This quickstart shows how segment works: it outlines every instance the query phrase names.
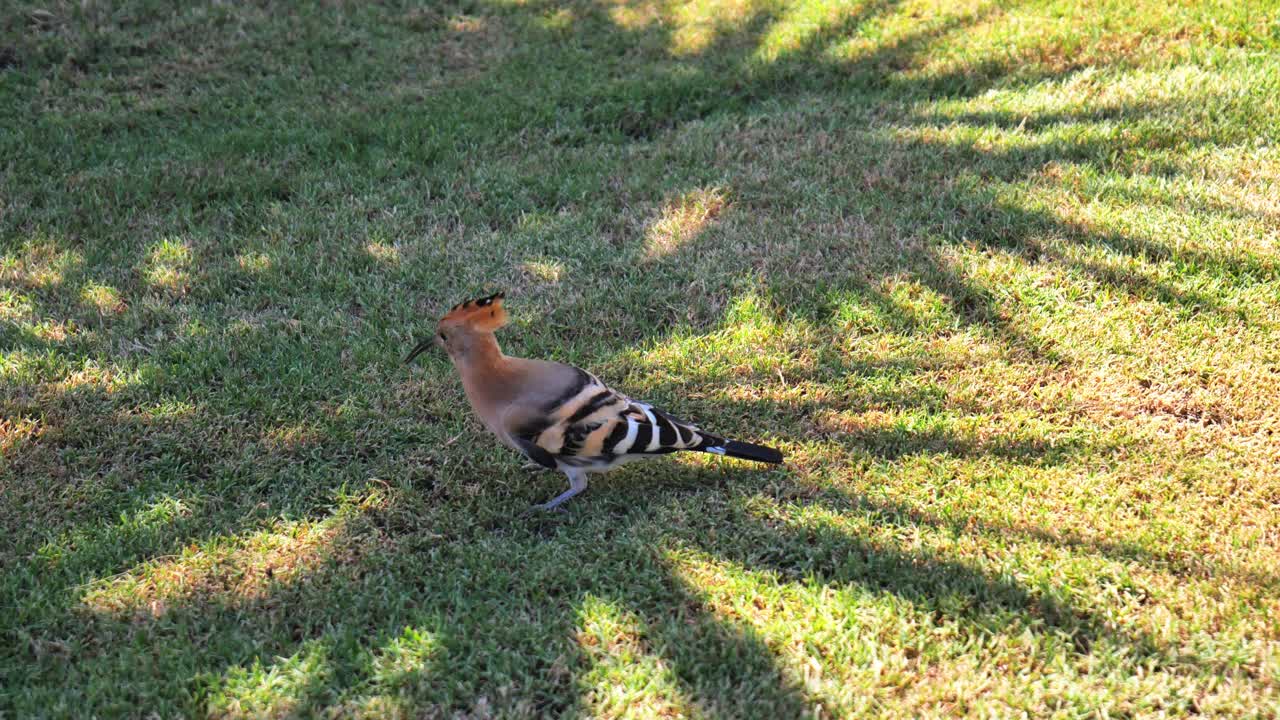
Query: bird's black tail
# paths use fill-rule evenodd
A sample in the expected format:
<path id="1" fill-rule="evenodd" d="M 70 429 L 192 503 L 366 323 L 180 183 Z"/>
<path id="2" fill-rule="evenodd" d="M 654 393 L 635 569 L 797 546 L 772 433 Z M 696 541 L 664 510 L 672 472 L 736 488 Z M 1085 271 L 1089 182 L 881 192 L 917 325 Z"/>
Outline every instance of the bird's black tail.
<path id="1" fill-rule="evenodd" d="M 783 460 L 783 453 L 776 449 L 760 445 L 715 437 L 706 437 L 696 450 L 764 463 L 773 464 L 780 464 Z"/>

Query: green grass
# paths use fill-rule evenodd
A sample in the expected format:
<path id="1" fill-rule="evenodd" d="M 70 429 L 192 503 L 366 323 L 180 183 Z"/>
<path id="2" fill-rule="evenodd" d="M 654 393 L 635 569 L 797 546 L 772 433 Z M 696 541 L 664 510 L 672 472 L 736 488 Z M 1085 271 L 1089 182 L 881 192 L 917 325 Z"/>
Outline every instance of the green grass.
<path id="1" fill-rule="evenodd" d="M 0 717 L 434 717 L 1276 717 L 1280 709 L 1280 9 L 1276 1 L 579 0 L 271 4 L 21 1 L 0 21 Z M 472 420 L 449 364 L 438 355 L 406 368 L 398 361 L 449 304 L 504 288 L 514 320 L 502 336 L 509 353 L 580 363 L 621 389 L 723 433 L 780 445 L 790 460 L 777 470 L 701 456 L 630 466 L 595 482 L 561 517 L 523 517 L 524 509 L 564 489 L 562 476 L 528 474 Z"/>

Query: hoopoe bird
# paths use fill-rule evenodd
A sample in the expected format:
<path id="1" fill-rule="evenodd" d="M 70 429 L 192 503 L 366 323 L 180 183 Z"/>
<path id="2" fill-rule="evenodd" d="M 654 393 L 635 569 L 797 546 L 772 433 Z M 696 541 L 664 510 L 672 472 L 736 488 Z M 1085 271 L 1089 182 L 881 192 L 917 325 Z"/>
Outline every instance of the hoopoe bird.
<path id="1" fill-rule="evenodd" d="M 444 349 L 457 369 L 471 407 L 487 429 L 501 441 L 543 467 L 566 473 L 570 489 L 533 509 L 552 510 L 587 488 L 587 474 L 605 472 L 625 462 L 682 451 L 698 451 L 771 464 L 781 464 L 784 455 L 777 449 L 729 439 L 708 432 L 607 387 L 595 376 L 572 365 L 506 356 L 493 334 L 509 319 L 503 307 L 503 292 L 455 305 L 437 324 L 435 335 L 414 347 L 404 362 L 409 363 L 435 343 Z"/>

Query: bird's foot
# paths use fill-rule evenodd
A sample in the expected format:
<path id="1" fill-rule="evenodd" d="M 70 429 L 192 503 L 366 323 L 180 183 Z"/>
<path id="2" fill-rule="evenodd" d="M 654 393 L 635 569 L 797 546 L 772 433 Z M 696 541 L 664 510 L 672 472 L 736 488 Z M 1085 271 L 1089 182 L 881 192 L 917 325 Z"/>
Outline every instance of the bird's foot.
<path id="1" fill-rule="evenodd" d="M 570 488 L 548 502 L 533 506 L 530 511 L 539 512 L 557 511 L 563 512 L 561 505 L 587 488 L 586 473 L 581 471 L 566 471 L 570 481 Z"/>
<path id="2" fill-rule="evenodd" d="M 551 470 L 551 469 L 535 462 L 527 462 L 521 465 L 521 469 L 527 472 L 545 472 Z"/>
<path id="3" fill-rule="evenodd" d="M 563 500 L 560 501 L 554 500 L 537 504 L 528 507 L 521 515 L 528 518 L 565 518 L 568 514 L 567 508 L 563 504 Z"/>

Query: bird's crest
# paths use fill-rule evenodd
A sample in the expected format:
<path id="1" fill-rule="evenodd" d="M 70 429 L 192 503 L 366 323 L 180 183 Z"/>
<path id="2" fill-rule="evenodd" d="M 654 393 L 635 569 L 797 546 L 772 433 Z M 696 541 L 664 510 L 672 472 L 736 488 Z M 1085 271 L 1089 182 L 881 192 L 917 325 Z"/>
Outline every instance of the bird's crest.
<path id="1" fill-rule="evenodd" d="M 444 317 L 442 321 L 446 321 L 467 325 L 479 330 L 492 332 L 506 324 L 508 318 L 502 304 L 505 296 L 505 292 L 498 292 L 488 296 L 466 301 L 454 306 Z"/>

